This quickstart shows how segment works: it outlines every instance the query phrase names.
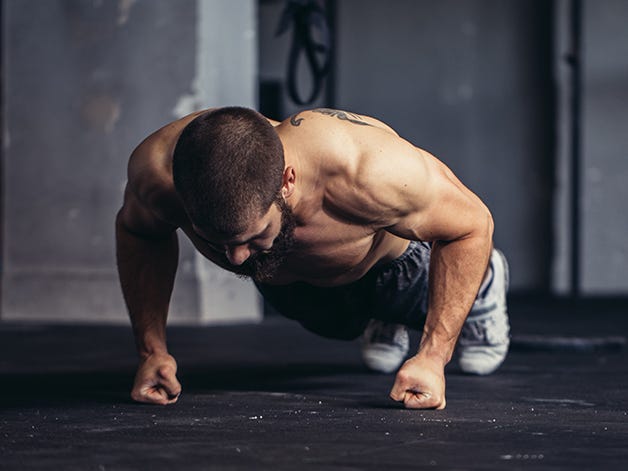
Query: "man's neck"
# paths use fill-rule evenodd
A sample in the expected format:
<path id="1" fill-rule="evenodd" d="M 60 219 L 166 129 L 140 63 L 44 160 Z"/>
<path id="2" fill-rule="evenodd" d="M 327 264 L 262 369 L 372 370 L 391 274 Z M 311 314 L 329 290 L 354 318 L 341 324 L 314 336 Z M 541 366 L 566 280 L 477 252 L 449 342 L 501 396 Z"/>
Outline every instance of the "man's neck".
<path id="1" fill-rule="evenodd" d="M 290 141 L 290 139 L 278 133 L 282 142 L 284 150 L 284 155 L 285 169 L 292 167 L 296 175 L 296 179 L 293 192 L 287 199 L 287 201 L 295 212 L 296 215 L 299 210 L 299 206 L 303 199 L 303 195 L 312 190 L 311 171 L 305 163 L 302 156 L 299 146 Z"/>

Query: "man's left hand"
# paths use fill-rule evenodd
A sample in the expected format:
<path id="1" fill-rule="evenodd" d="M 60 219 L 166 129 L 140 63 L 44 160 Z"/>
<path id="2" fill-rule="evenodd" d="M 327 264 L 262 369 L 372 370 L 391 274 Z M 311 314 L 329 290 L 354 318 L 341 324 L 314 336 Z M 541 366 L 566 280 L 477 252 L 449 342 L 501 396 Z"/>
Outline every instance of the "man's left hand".
<path id="1" fill-rule="evenodd" d="M 445 383 L 444 366 L 439 362 L 423 357 L 419 354 L 405 362 L 397 373 L 395 382 L 391 391 L 390 396 L 394 401 L 402 402 L 406 408 L 419 409 L 444 409 L 446 405 L 445 392 Z"/>

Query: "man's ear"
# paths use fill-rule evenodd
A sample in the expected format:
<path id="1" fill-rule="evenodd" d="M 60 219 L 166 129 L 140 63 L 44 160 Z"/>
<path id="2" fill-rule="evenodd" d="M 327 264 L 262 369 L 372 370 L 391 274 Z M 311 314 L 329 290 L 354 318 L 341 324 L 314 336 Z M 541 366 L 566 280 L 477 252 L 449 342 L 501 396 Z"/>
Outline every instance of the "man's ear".
<path id="1" fill-rule="evenodd" d="M 283 181 L 281 191 L 281 195 L 285 198 L 291 196 L 294 191 L 295 184 L 296 180 L 296 173 L 294 167 L 289 166 L 284 170 L 283 177 Z"/>

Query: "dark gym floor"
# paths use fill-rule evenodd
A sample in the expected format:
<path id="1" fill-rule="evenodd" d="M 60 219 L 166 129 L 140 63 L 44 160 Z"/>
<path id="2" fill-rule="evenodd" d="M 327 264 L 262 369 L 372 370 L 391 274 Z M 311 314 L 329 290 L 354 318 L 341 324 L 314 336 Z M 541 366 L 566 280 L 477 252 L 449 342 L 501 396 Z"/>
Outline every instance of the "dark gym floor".
<path id="1" fill-rule="evenodd" d="M 133 404 L 128 397 L 135 366 L 135 356 L 129 327 L 100 326 L 58 326 L 0 323 L 0 469 L 109 470 L 213 469 L 236 470 L 482 469 L 595 470 L 628 469 L 628 347 L 621 345 L 628 331 L 628 306 L 624 303 L 514 303 L 511 308 L 513 348 L 500 372 L 487 378 L 461 375 L 454 362 L 448 368 L 447 408 L 443 411 L 405 411 L 387 397 L 394 376 L 369 374 L 360 363 L 358 343 L 333 341 L 315 337 L 288 320 L 272 317 L 260 325 L 169 329 L 171 351 L 177 357 L 184 393 L 177 405 L 165 407 Z"/>

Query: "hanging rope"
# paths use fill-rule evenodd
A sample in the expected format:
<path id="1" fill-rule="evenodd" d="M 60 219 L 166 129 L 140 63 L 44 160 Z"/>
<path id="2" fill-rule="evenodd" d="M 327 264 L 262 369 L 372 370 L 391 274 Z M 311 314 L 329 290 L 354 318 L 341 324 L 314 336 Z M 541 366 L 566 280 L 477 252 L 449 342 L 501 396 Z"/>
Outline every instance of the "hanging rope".
<path id="1" fill-rule="evenodd" d="M 327 16 L 325 10 L 317 0 L 287 0 L 276 33 L 276 37 L 284 34 L 292 27 L 292 40 L 288 63 L 287 87 L 290 98 L 298 105 L 307 105 L 312 103 L 319 95 L 322 89 L 325 78 L 328 74 L 331 62 L 331 35 Z M 312 77 L 312 89 L 307 99 L 302 99 L 297 86 L 297 72 L 301 53 L 305 54 L 306 62 Z M 320 31 L 321 42 L 316 42 L 315 36 L 315 29 Z"/>

